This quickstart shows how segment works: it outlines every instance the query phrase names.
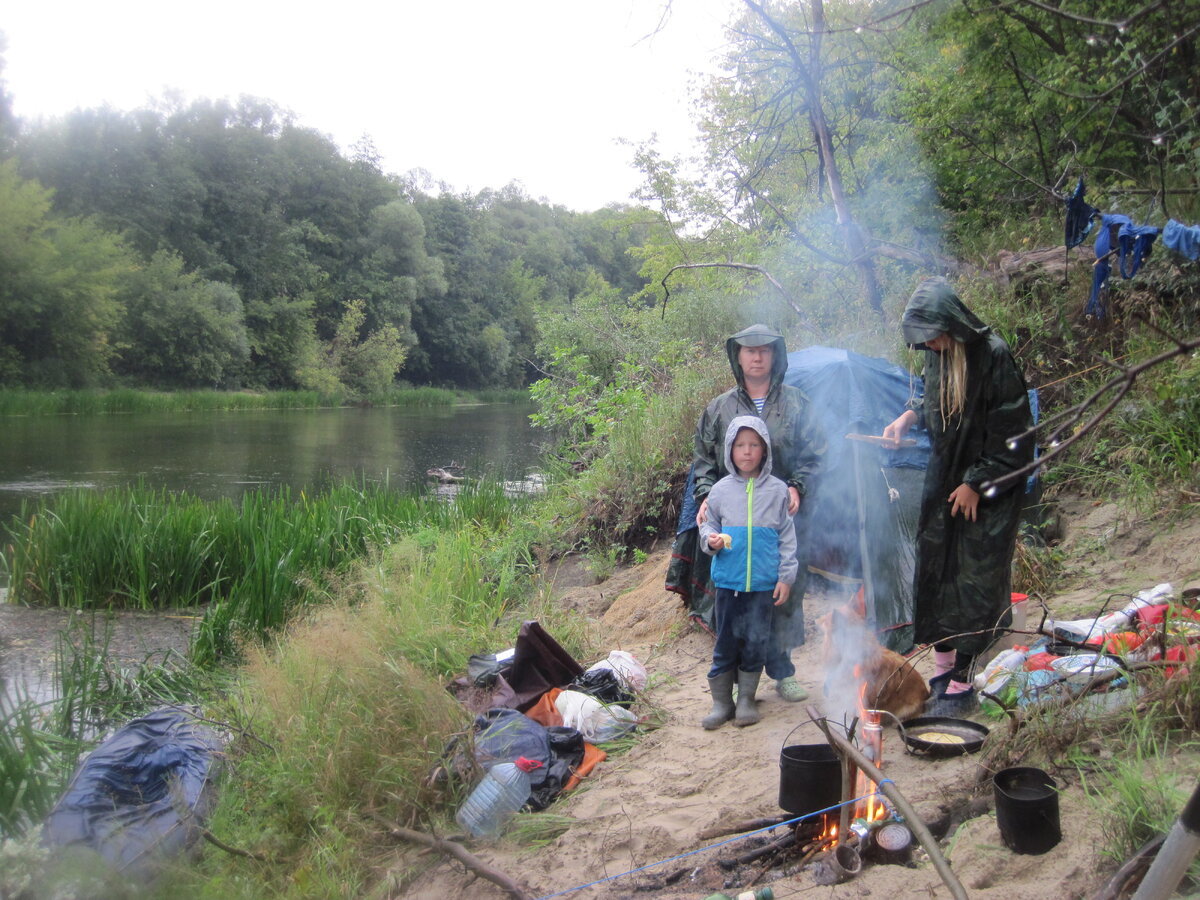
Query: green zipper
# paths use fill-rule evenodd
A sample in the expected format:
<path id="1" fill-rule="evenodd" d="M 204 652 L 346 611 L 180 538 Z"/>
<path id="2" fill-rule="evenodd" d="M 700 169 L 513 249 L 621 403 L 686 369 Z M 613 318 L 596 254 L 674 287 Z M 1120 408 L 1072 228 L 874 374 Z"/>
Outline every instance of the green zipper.
<path id="1" fill-rule="evenodd" d="M 746 585 L 745 589 L 748 593 L 751 589 L 751 571 L 753 520 L 753 494 L 754 478 L 752 477 L 747 480 L 747 485 L 746 492 L 748 496 L 747 503 L 747 539 L 746 562 Z"/>

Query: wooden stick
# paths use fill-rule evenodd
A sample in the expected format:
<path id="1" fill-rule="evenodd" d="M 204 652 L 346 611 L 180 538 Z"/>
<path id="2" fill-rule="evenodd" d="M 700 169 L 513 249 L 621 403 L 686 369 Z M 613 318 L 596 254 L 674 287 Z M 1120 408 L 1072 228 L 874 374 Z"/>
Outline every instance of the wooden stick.
<path id="1" fill-rule="evenodd" d="M 502 888 L 515 900 L 533 900 L 532 896 L 528 893 L 514 880 L 505 874 L 487 865 L 456 842 L 439 838 L 387 822 L 380 817 L 372 816 L 387 826 L 392 836 L 414 843 L 420 844 L 458 860 L 471 871 Z"/>
<path id="2" fill-rule="evenodd" d="M 746 820 L 728 825 L 717 825 L 701 831 L 698 835 L 699 839 L 706 840 L 727 835 L 738 834 L 779 825 L 790 820 L 794 816 L 788 815 L 766 818 L 758 818 Z"/>
<path id="3" fill-rule="evenodd" d="M 825 717 L 812 707 L 808 707 L 807 712 L 810 718 L 825 734 L 828 741 L 845 756 L 853 760 L 862 771 L 876 783 L 878 787 L 895 805 L 897 809 L 905 818 L 905 823 L 926 851 L 939 875 L 956 900 L 969 900 L 967 893 L 949 866 L 935 839 L 914 809 L 884 773 L 833 729 L 829 727 Z"/>
<path id="4" fill-rule="evenodd" d="M 220 840 L 207 829 L 201 828 L 200 833 L 205 840 L 222 850 L 232 855 L 256 860 L 262 862 L 271 862 L 269 858 L 263 855 L 233 847 Z"/>

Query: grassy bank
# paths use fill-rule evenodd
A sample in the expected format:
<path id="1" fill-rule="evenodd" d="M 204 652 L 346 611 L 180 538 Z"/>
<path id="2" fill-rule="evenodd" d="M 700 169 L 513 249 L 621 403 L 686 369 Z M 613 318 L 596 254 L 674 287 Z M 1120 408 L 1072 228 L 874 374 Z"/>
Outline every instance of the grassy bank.
<path id="1" fill-rule="evenodd" d="M 40 391 L 0 388 L 0 416 L 85 415 L 121 413 L 272 409 L 309 409 L 348 406 L 350 399 L 342 394 L 327 395 L 312 391 L 245 392 L 237 391 L 191 391 L 163 392 L 139 389 Z M 361 405 L 425 407 L 484 402 L 526 402 L 529 394 L 523 389 L 495 389 L 476 391 L 463 391 L 431 387 L 399 387 L 355 402 Z"/>
<path id="2" fill-rule="evenodd" d="M 0 836 L 15 839 L 0 856 L 14 863 L 4 875 L 26 866 L 32 879 L 77 877 L 48 871 L 30 826 L 40 819 L 63 787 L 81 748 L 84 729 L 96 732 L 95 710 L 107 709 L 114 725 L 162 703 L 201 703 L 206 718 L 227 723 L 229 764 L 211 830 L 231 846 L 250 848 L 259 862 L 214 851 L 195 866 L 181 863 L 150 896 L 223 897 L 361 897 L 380 884 L 379 820 L 445 828 L 468 785 L 427 778 L 441 763 L 449 740 L 468 726 L 469 715 L 443 688 L 448 678 L 465 671 L 469 655 L 510 647 L 523 620 L 537 618 L 576 658 L 587 659 L 593 652 L 584 622 L 545 603 L 531 550 L 544 535 L 527 501 L 506 500 L 501 492 L 483 487 L 450 503 L 417 504 L 405 525 L 395 525 L 388 541 L 352 563 L 325 570 L 306 584 L 307 601 L 273 640 L 246 644 L 238 669 L 201 670 L 189 665 L 120 673 L 109 670 L 103 647 L 65 643 L 60 654 L 67 692 L 49 709 L 20 704 L 0 712 Z M 149 896 L 127 885 L 105 883 L 104 897 Z"/>

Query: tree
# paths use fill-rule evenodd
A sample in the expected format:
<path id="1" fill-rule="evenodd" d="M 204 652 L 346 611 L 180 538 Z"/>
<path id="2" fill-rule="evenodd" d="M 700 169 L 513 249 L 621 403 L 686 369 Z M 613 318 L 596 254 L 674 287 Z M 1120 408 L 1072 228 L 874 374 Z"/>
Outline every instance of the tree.
<path id="1" fill-rule="evenodd" d="M 128 272 L 123 280 L 124 320 L 120 329 L 120 349 L 113 370 L 144 383 L 180 388 L 215 388 L 236 387 L 249 357 L 249 344 L 241 299 L 232 285 L 204 280 L 197 275 L 184 272 L 182 258 L 170 251 L 158 251 L 149 262 Z"/>
<path id="2" fill-rule="evenodd" d="M 855 20 L 890 7 L 815 0 L 793 3 L 743 0 L 744 13 L 729 27 L 730 46 L 722 69 L 702 90 L 700 128 L 705 144 L 702 181 L 681 177 L 679 162 L 662 158 L 652 146 L 640 149 L 649 190 L 665 198 L 664 212 L 688 224 L 678 253 L 656 274 L 656 282 L 671 264 L 735 262 L 771 273 L 811 321 L 822 327 L 839 328 L 858 320 L 865 308 L 880 316 L 885 295 L 902 292 L 894 287 L 917 271 L 934 269 L 939 261 L 921 246 L 922 232 L 938 221 L 932 193 L 927 189 L 912 132 L 880 102 L 895 88 L 888 44 L 877 35 L 855 28 Z M 783 309 L 787 306 L 737 272 L 707 270 L 704 275 L 688 275 L 720 290 L 741 291 L 748 301 Z"/>
<path id="3" fill-rule="evenodd" d="M 1080 173 L 1097 189 L 1091 196 L 1127 197 L 1130 192 L 1151 193 L 1165 215 L 1182 201 L 1194 206 L 1200 179 L 1195 157 L 1200 145 L 1200 81 L 1196 80 L 1200 6 L 1195 0 L 1132 6 L 1120 0 L 1050 3 L 1028 0 L 999 4 L 966 1 L 924 9 L 898 42 L 895 62 L 902 72 L 896 112 L 914 121 L 929 159 L 934 162 L 941 202 L 967 220 L 986 225 L 1005 217 L 1056 210 Z"/>
<path id="4" fill-rule="evenodd" d="M 110 334 L 122 311 L 116 294 L 119 277 L 132 265 L 132 258 L 120 239 L 86 218 L 57 219 L 50 212 L 51 194 L 35 182 L 20 178 L 14 160 L 0 162 L 0 383 L 55 387 L 80 387 L 102 382 L 109 372 Z"/>
<path id="5" fill-rule="evenodd" d="M 300 365 L 297 376 L 302 385 L 329 394 L 345 389 L 353 398 L 366 398 L 383 392 L 392 385 L 396 374 L 403 366 L 406 353 L 399 329 L 389 323 L 363 336 L 366 319 L 365 303 L 359 299 L 345 303 L 342 317 L 332 339 L 310 352 Z"/>

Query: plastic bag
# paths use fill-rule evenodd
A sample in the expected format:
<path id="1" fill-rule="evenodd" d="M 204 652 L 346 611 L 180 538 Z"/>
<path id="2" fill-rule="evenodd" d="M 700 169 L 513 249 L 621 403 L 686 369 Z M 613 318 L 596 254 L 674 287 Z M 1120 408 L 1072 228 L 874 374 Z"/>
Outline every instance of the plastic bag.
<path id="1" fill-rule="evenodd" d="M 589 667 L 588 671 L 605 668 L 611 670 L 616 674 L 623 688 L 632 693 L 637 693 L 645 689 L 648 679 L 647 670 L 633 655 L 626 651 L 620 650 L 612 650 L 606 659 L 600 661 Z"/>
<path id="2" fill-rule="evenodd" d="M 595 698 L 577 691 L 565 690 L 556 697 L 555 705 L 566 726 L 578 730 L 586 741 L 597 743 L 613 740 L 632 730 L 637 724 L 637 716 L 621 706 L 607 706 Z"/>
<path id="3" fill-rule="evenodd" d="M 577 691 L 594 697 L 604 703 L 625 706 L 631 705 L 635 698 L 625 690 L 619 677 L 614 670 L 607 668 L 597 668 L 593 667 L 572 681 L 566 689 Z"/>

